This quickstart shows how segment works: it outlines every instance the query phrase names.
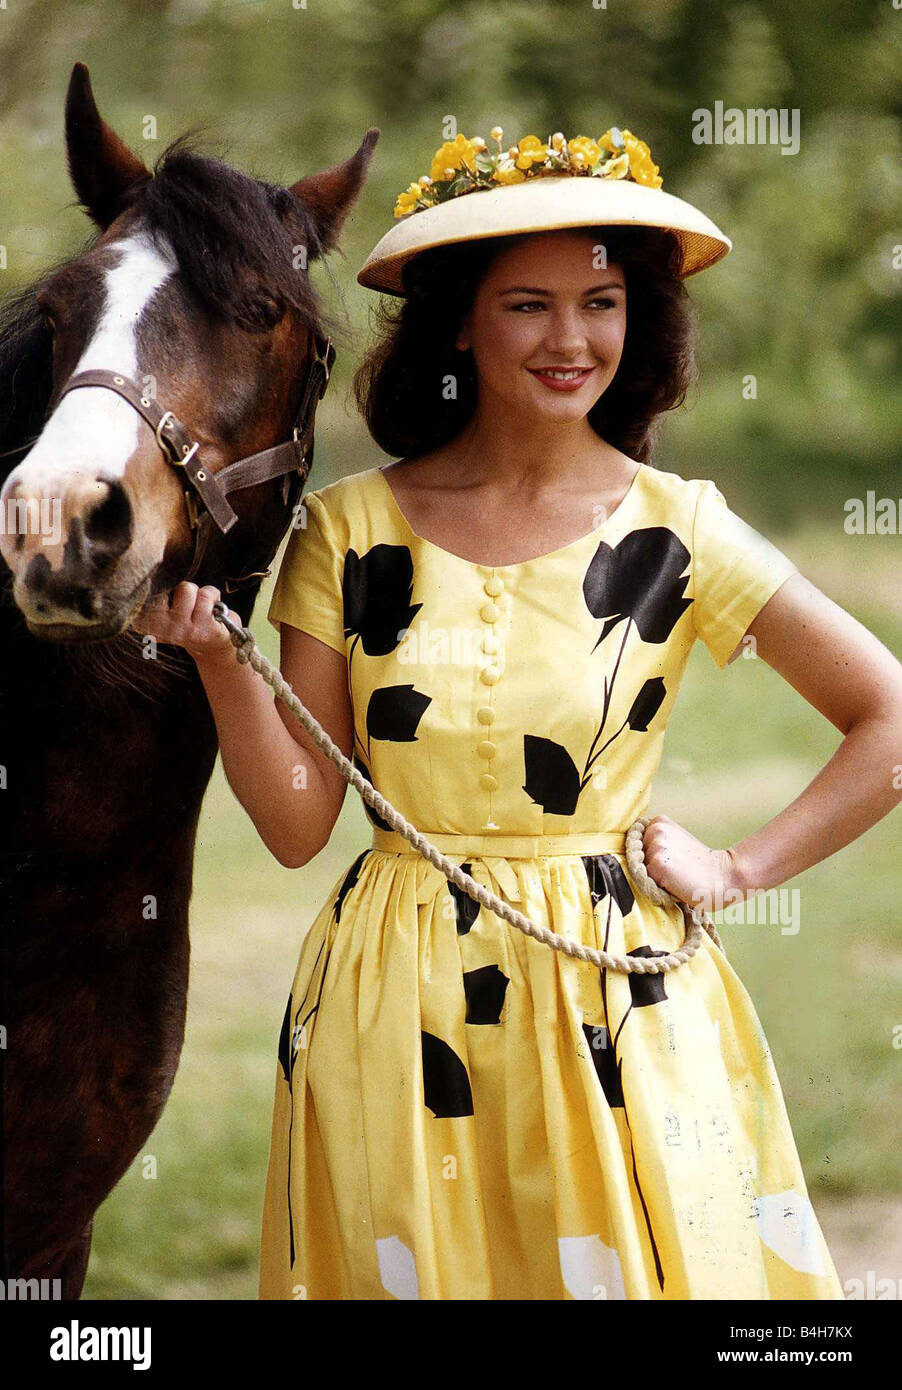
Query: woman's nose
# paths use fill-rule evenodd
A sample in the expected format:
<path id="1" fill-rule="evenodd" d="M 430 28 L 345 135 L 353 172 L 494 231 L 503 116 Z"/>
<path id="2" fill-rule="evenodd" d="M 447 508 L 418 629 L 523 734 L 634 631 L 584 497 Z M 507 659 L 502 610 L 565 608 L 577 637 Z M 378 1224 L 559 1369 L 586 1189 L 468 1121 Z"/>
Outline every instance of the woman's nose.
<path id="1" fill-rule="evenodd" d="M 573 357 L 585 349 L 587 340 L 581 317 L 575 310 L 559 309 L 550 315 L 545 341 L 548 350 L 565 357 Z"/>

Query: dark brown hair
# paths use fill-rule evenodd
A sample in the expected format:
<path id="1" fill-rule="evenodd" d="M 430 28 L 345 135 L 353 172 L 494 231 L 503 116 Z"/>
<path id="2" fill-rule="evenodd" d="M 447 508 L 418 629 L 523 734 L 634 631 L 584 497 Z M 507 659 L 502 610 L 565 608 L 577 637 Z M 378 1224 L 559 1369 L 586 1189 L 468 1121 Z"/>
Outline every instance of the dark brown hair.
<path id="1" fill-rule="evenodd" d="M 477 380 L 471 352 L 461 352 L 454 346 L 462 321 L 472 306 L 479 283 L 497 254 L 524 239 L 523 235 L 473 241 L 423 251 L 406 264 L 403 280 L 407 298 L 398 305 L 381 304 L 377 312 L 377 339 L 355 374 L 355 397 L 374 441 L 389 455 L 414 458 L 456 438 L 473 414 L 477 396 Z M 602 227 L 585 230 L 605 245 L 608 264 L 621 264 L 625 275 L 627 324 L 622 358 L 614 379 L 588 415 L 591 426 L 605 441 L 635 460 L 646 462 L 654 442 L 656 417 L 682 403 L 695 376 L 694 321 L 691 302 L 679 276 L 680 248 L 675 234 L 661 229 L 638 227 Z M 442 380 L 450 375 L 456 379 L 457 399 L 443 399 Z"/>

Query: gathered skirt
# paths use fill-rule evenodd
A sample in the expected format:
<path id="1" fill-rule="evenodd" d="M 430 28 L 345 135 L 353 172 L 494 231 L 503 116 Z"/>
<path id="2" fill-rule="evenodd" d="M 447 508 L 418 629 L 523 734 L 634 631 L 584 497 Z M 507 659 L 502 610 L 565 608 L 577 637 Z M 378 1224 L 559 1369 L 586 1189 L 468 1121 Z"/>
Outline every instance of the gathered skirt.
<path id="1" fill-rule="evenodd" d="M 339 878 L 304 940 L 280 1036 L 261 1243 L 260 1298 L 300 1300 L 843 1299 L 842 1289 L 808 1195 L 778 1079 L 754 1006 L 727 958 L 707 936 L 691 961 L 668 975 L 623 975 L 572 959 L 525 936 L 465 895 L 415 852 L 364 851 Z M 677 949 L 685 932 L 679 908 L 655 906 L 636 889 L 622 854 L 561 854 L 524 858 L 459 854 L 463 869 L 534 920 L 597 949 L 645 955 Z"/>

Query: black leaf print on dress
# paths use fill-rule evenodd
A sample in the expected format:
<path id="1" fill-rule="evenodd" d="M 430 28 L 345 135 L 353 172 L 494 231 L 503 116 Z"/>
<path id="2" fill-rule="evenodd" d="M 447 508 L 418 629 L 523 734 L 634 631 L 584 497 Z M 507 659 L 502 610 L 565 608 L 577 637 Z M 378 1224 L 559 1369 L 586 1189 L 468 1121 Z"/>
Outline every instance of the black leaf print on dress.
<path id="1" fill-rule="evenodd" d="M 607 968 L 600 971 L 601 994 L 605 1021 L 603 1029 L 610 1056 L 600 1058 L 595 1050 L 592 1055 L 595 1071 L 610 1106 L 614 1097 L 622 1109 L 628 1135 L 634 1184 L 642 1209 L 659 1286 L 663 1292 L 664 1275 L 647 1205 L 640 1184 L 628 1109 L 622 1083 L 622 1059 L 617 1046 L 626 1020 L 632 1011 L 634 996 L 624 1014 L 615 1036 L 611 1040 L 607 988 Z M 623 918 L 633 908 L 635 900 L 631 887 L 617 860 L 611 855 L 581 856 L 587 875 L 593 912 L 600 901 L 608 900 L 603 939 L 603 950 L 609 951 L 612 912 L 615 902 Z M 596 1027 L 583 1024 L 584 1031 L 592 1044 L 590 1033 L 597 1033 Z M 636 978 L 652 978 L 629 975 L 630 984 Z M 641 954 L 650 948 L 638 948 L 636 954 Z M 623 904 L 627 904 L 627 913 L 623 912 Z"/>
<path id="2" fill-rule="evenodd" d="M 424 1030 L 421 1034 L 423 1068 L 424 1102 L 437 1118 L 468 1116 L 473 1114 L 472 1094 L 468 1074 L 462 1061 L 448 1044 Z"/>
<path id="3" fill-rule="evenodd" d="M 278 1050 L 278 1059 L 283 1071 L 286 1083 L 291 1087 L 291 1031 L 292 997 L 289 995 L 279 1037 Z"/>
<path id="4" fill-rule="evenodd" d="M 307 989 L 294 1015 L 293 1026 L 291 1020 L 293 1000 L 290 996 L 280 1035 L 279 1048 L 279 1058 L 284 1070 L 291 1095 L 291 1103 L 287 1147 L 286 1195 L 289 1227 L 290 1265 L 294 1268 L 295 1256 L 294 1227 L 291 1192 L 292 1188 L 291 1172 L 293 1147 L 292 1138 L 294 1115 L 294 1099 L 292 1076 L 298 1050 L 304 1040 L 307 1024 L 318 1011 L 326 976 L 324 953 L 326 949 L 325 939 L 319 947 Z M 310 986 L 322 961 L 316 1004 L 308 1008 Z"/>
<path id="5" fill-rule="evenodd" d="M 510 982 L 497 965 L 489 965 L 462 974 L 466 1001 L 466 1023 L 478 1025 L 496 1025 L 500 1023 L 507 988 Z"/>
<path id="6" fill-rule="evenodd" d="M 622 917 L 628 916 L 635 904 L 635 898 L 629 882 L 617 858 L 609 853 L 592 856 L 581 856 L 586 871 L 593 908 L 600 901 L 608 895 L 614 899 Z"/>
<path id="7" fill-rule="evenodd" d="M 464 935 L 469 932 L 480 910 L 480 903 L 469 896 L 465 891 L 449 880 L 448 886 L 455 908 L 458 935 Z M 464 873 L 471 874 L 472 863 L 468 862 L 460 865 Z"/>
<path id="8" fill-rule="evenodd" d="M 390 831 L 392 827 L 365 801 L 363 803 L 365 812 L 371 823 L 384 830 Z M 355 752 L 352 760 L 353 764 L 368 782 L 373 785 L 371 776 L 367 766 Z"/>
<path id="9" fill-rule="evenodd" d="M 648 726 L 660 709 L 666 695 L 666 688 L 662 678 L 657 677 L 646 680 L 632 705 L 626 721 L 631 730 L 638 732 L 647 732 Z"/>
<path id="10" fill-rule="evenodd" d="M 424 712 L 431 702 L 431 697 L 419 691 L 410 683 L 377 688 L 372 693 L 368 702 L 366 717 L 367 740 L 376 739 L 397 742 L 412 742 L 417 740 L 417 728 Z"/>
<path id="11" fill-rule="evenodd" d="M 615 732 L 598 748 L 609 714 L 615 680 L 631 629 L 634 624 L 644 642 L 662 644 L 692 600 L 683 596 L 690 577 L 681 573 L 689 565 L 690 553 L 674 533 L 663 526 L 632 531 L 613 547 L 601 541 L 583 579 L 583 594 L 590 613 L 605 621 L 593 651 L 619 622 L 626 620 L 622 641 L 610 677 L 605 676 L 602 716 L 581 773 L 567 749 L 552 740 L 534 735 L 524 735 L 525 791 L 547 814 L 574 815 L 582 791 L 590 783 L 593 766 L 625 728 L 644 733 L 660 709 L 667 692 L 662 678 L 647 679 L 634 701 L 627 717 Z"/>
<path id="12" fill-rule="evenodd" d="M 365 858 L 372 851 L 364 850 L 356 858 L 348 870 L 336 896 L 334 907 L 336 923 L 340 922 L 342 905 L 346 897 L 358 880 L 360 869 Z"/>
<path id="13" fill-rule="evenodd" d="M 346 637 L 354 635 L 355 641 L 348 652 L 350 662 L 358 639 L 367 655 L 387 655 L 397 648 L 412 620 L 423 605 L 411 603 L 413 583 L 413 560 L 408 546 L 381 544 L 372 547 L 362 558 L 352 548 L 346 552 L 343 576 L 344 631 Z"/>
<path id="14" fill-rule="evenodd" d="M 605 620 L 596 647 L 623 618 L 635 623 L 643 642 L 662 643 L 668 638 L 677 621 L 693 600 L 683 596 L 690 576 L 682 574 L 689 564 L 690 553 L 676 535 L 667 527 L 651 527 L 630 532 L 614 548 L 601 541 L 588 569 L 583 584 L 584 599 L 594 617 Z"/>
<path id="15" fill-rule="evenodd" d="M 628 976 L 633 1007 L 646 1007 L 667 1001 L 664 974 L 632 974 Z M 648 946 L 640 946 L 628 952 L 627 955 L 643 957 L 655 957 L 667 954 L 666 952 L 654 950 Z"/>
<path id="16" fill-rule="evenodd" d="M 534 802 L 541 805 L 546 814 L 571 815 L 575 812 L 582 787 L 578 770 L 567 750 L 551 739 L 527 734 L 524 738 L 525 781 L 523 788 Z"/>
<path id="17" fill-rule="evenodd" d="M 583 1023 L 583 1031 L 588 1042 L 593 1063 L 604 1094 L 610 1108 L 624 1108 L 624 1101 L 620 1065 L 617 1060 L 608 1029 L 603 1026 L 596 1026 Z"/>

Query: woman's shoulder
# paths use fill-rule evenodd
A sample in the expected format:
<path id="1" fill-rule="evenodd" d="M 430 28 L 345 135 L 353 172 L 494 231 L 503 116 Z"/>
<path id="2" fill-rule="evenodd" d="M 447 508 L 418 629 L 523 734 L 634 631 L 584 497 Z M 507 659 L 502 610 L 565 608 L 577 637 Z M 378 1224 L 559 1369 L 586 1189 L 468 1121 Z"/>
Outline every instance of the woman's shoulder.
<path id="1" fill-rule="evenodd" d="M 648 507 L 661 519 L 662 524 L 669 524 L 680 530 L 691 534 L 700 502 L 706 499 L 723 498 L 716 484 L 711 478 L 690 478 L 646 464 L 643 469 L 644 496 Z"/>
<path id="2" fill-rule="evenodd" d="M 304 493 L 300 506 L 315 514 L 320 524 L 328 524 L 337 534 L 347 537 L 353 532 L 362 519 L 371 518 L 382 500 L 381 475 L 378 465 L 339 478 Z"/>
<path id="3" fill-rule="evenodd" d="M 647 464 L 643 469 L 646 486 L 659 496 L 692 503 L 696 500 L 702 488 L 715 485 L 711 479 L 698 477 L 686 478 L 680 474 Z"/>

